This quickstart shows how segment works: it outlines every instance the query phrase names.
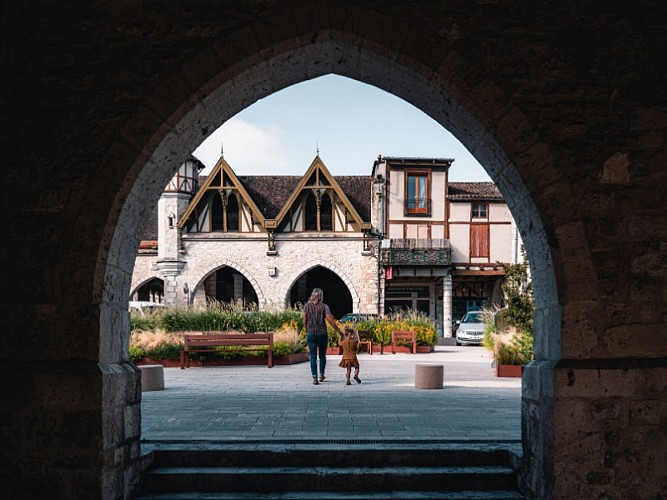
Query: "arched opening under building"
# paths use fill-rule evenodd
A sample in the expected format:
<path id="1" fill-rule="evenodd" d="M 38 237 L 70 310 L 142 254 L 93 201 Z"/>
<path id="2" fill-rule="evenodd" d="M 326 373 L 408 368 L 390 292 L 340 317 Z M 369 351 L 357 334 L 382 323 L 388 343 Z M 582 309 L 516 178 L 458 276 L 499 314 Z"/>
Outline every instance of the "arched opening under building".
<path id="1" fill-rule="evenodd" d="M 538 359 L 524 371 L 524 378 L 538 379 L 546 369 L 545 377 L 552 377 L 551 365 L 539 362 L 543 359 L 558 359 L 560 348 L 559 306 L 551 257 L 539 211 L 535 209 L 531 193 L 522 182 L 513 163 L 502 153 L 503 149 L 487 131 L 484 125 L 444 92 L 445 84 L 412 72 L 398 59 L 387 60 L 371 51 L 361 50 L 354 45 L 346 46 L 344 35 L 339 35 L 342 41 L 312 43 L 280 54 L 270 63 L 279 67 L 284 60 L 304 61 L 304 68 L 310 78 L 329 73 L 338 73 L 360 79 L 404 98 L 429 115 L 457 136 L 485 166 L 505 196 L 521 228 L 529 257 L 534 267 L 535 293 L 539 303 L 538 312 L 548 310 L 550 314 L 537 314 L 535 326 Z M 257 64 L 242 72 L 240 78 L 248 83 L 242 90 L 244 98 L 237 101 L 230 100 L 230 94 L 237 97 L 239 90 L 224 77 L 217 88 L 202 100 L 202 106 L 193 107 L 178 122 L 178 140 L 165 140 L 177 131 L 169 132 L 153 153 L 153 157 L 137 178 L 137 190 L 144 183 L 154 183 L 155 165 L 159 165 L 160 173 L 165 179 L 179 167 L 178 159 L 187 156 L 199 142 L 203 124 L 218 126 L 241 109 L 245 102 L 252 102 L 298 80 L 299 65 L 284 65 L 289 69 L 275 75 L 275 86 L 271 90 L 258 83 L 265 77 L 265 64 Z M 550 475 L 549 457 L 542 453 L 541 443 L 550 438 L 552 430 L 550 420 L 539 415 L 549 415 L 552 410 L 552 399 L 539 397 L 534 391 L 539 389 L 529 385 L 529 392 L 524 392 L 523 403 L 524 427 L 528 427 L 528 441 L 523 444 L 534 471 Z M 325 290 L 325 301 L 330 305 L 335 316 L 352 311 L 352 303 L 339 303 L 324 279 L 316 285 Z M 136 199 L 131 199 L 124 207 L 119 219 L 119 226 L 132 225 L 129 221 L 135 214 Z M 307 289 L 314 287 L 307 280 L 318 275 L 306 274 L 305 294 L 298 293 L 293 299 L 291 289 L 288 296 L 291 302 L 307 300 Z M 340 49 L 352 59 L 363 56 L 375 64 L 353 64 L 337 55 Z M 113 275 L 104 282 L 112 284 L 117 269 L 111 265 L 105 267 L 106 274 Z M 132 268 L 132 262 L 123 262 L 116 267 L 124 272 Z M 522 134 L 524 128 L 508 129 L 509 134 Z M 111 246 L 112 254 L 124 255 L 129 254 Z M 324 65 L 312 67 L 310 61 L 324 61 Z M 518 142 L 520 138 L 505 138 L 506 143 Z M 530 129 L 521 116 L 516 120 Z M 402 82 L 401 86 L 393 86 L 394 81 Z M 140 207 L 143 213 L 150 208 Z M 123 340 L 127 349 L 127 339 Z"/>
<path id="2" fill-rule="evenodd" d="M 339 318 L 347 313 L 352 312 L 352 296 L 347 286 L 341 278 L 334 272 L 321 266 L 317 266 L 303 274 L 299 277 L 290 289 L 289 297 L 291 307 L 297 307 L 306 303 L 309 298 L 311 293 L 314 288 L 321 288 L 324 293 L 324 302 L 328 305 L 333 316 Z"/>
<path id="3" fill-rule="evenodd" d="M 135 301 L 145 301 L 159 303 L 163 303 L 164 291 L 164 281 L 159 278 L 153 278 L 140 286 L 131 296 L 130 300 Z"/>
<path id="4" fill-rule="evenodd" d="M 243 274 L 228 266 L 224 266 L 208 275 L 204 280 L 202 284 L 207 303 L 211 302 L 216 303 L 228 304 L 245 309 L 256 309 L 258 302 L 257 294 L 249 280 Z"/>

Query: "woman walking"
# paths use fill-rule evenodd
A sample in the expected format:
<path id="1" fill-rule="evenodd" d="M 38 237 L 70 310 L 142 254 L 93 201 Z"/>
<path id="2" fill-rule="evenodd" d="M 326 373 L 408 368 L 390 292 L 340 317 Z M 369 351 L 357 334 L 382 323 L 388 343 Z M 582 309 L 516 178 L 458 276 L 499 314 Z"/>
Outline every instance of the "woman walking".
<path id="1" fill-rule="evenodd" d="M 303 314 L 304 326 L 306 330 L 306 341 L 309 349 L 310 357 L 310 367 L 314 386 L 325 380 L 326 354 L 328 343 L 326 321 L 342 336 L 342 333 L 330 311 L 329 307 L 323 302 L 323 291 L 319 288 L 315 288 L 312 292 L 309 301 L 305 304 Z M 319 382 L 318 379 L 318 367 L 317 362 L 319 356 Z"/>

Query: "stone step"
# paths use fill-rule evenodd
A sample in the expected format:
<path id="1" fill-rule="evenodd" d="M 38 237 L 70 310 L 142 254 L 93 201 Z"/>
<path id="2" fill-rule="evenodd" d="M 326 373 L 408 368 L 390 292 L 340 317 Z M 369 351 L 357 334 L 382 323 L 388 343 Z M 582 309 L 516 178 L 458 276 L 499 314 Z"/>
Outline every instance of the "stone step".
<path id="1" fill-rule="evenodd" d="M 320 467 L 342 467 L 351 465 L 371 467 L 386 466 L 460 466 L 473 465 L 477 466 L 506 465 L 510 464 L 510 457 L 507 449 L 488 447 L 442 449 L 407 447 L 401 447 L 380 449 L 365 447 L 344 450 L 326 447 L 298 448 L 263 448 L 255 447 L 246 449 L 231 448 L 224 451 L 216 449 L 200 449 L 162 448 L 154 453 L 153 462 L 154 467 L 184 466 L 199 467 L 251 466 L 260 467 L 282 466 L 286 464 L 295 467 L 301 466 L 306 467 L 316 465 Z"/>
<path id="2" fill-rule="evenodd" d="M 487 491 L 467 490 L 454 492 L 448 491 L 388 491 L 366 492 L 316 491 L 282 492 L 269 493 L 245 492 L 225 492 L 205 493 L 197 492 L 159 493 L 149 494 L 137 497 L 137 500 L 273 500 L 323 500 L 327 499 L 336 500 L 520 500 L 525 497 L 515 491 Z"/>
<path id="3" fill-rule="evenodd" d="M 176 491 L 199 491 L 203 492 L 230 491 L 254 491 L 258 492 L 293 491 L 386 491 L 408 490 L 457 491 L 474 489 L 484 491 L 517 489 L 514 470 L 507 466 L 429 467 L 425 466 L 415 467 L 300 467 L 284 466 L 280 467 L 161 467 L 151 470 L 145 478 L 145 489 L 151 492 Z"/>

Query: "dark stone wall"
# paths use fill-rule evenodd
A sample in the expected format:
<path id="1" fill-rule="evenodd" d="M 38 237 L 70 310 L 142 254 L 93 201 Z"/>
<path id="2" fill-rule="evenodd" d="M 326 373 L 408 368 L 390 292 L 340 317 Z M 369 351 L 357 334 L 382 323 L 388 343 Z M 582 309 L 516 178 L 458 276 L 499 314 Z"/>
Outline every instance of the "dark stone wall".
<path id="1" fill-rule="evenodd" d="M 127 303 L 132 263 L 143 227 L 166 181 L 190 152 L 223 121 L 255 101 L 293 83 L 333 72 L 371 83 L 411 102 L 452 131 L 487 168 L 510 204 L 527 246 L 536 283 L 536 362 L 527 369 L 524 381 L 525 486 L 532 497 L 654 498 L 667 493 L 663 444 L 667 426 L 667 294 L 667 227 L 661 202 L 666 198 L 667 62 L 666 9 L 662 3 L 563 2 L 546 8 L 527 1 L 433 2 L 250 0 L 230 2 L 97 2 L 63 5 L 59 2 L 5 2 L 0 9 L 0 111 L 0 206 L 5 220 L 0 278 L 5 287 L 0 306 L 3 322 L 0 344 L 1 399 L 21 402 L 0 409 L 0 439 L 10 445 L 2 455 L 3 483 L 19 490 L 51 483 L 54 497 L 126 497 L 138 478 L 138 377 L 129 362 Z M 87 440 L 62 431 L 68 422 L 79 422 Z"/>

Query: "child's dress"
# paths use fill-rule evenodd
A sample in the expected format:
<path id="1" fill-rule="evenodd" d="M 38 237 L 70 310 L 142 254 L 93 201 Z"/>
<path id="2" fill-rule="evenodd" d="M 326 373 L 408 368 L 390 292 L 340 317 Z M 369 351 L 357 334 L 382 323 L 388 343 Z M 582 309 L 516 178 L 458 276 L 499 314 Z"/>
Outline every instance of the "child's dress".
<path id="1" fill-rule="evenodd" d="M 344 339 L 340 344 L 343 349 L 343 355 L 338 367 L 346 368 L 350 367 L 359 368 L 359 363 L 357 357 L 358 342 L 354 340 L 350 339 Z"/>

